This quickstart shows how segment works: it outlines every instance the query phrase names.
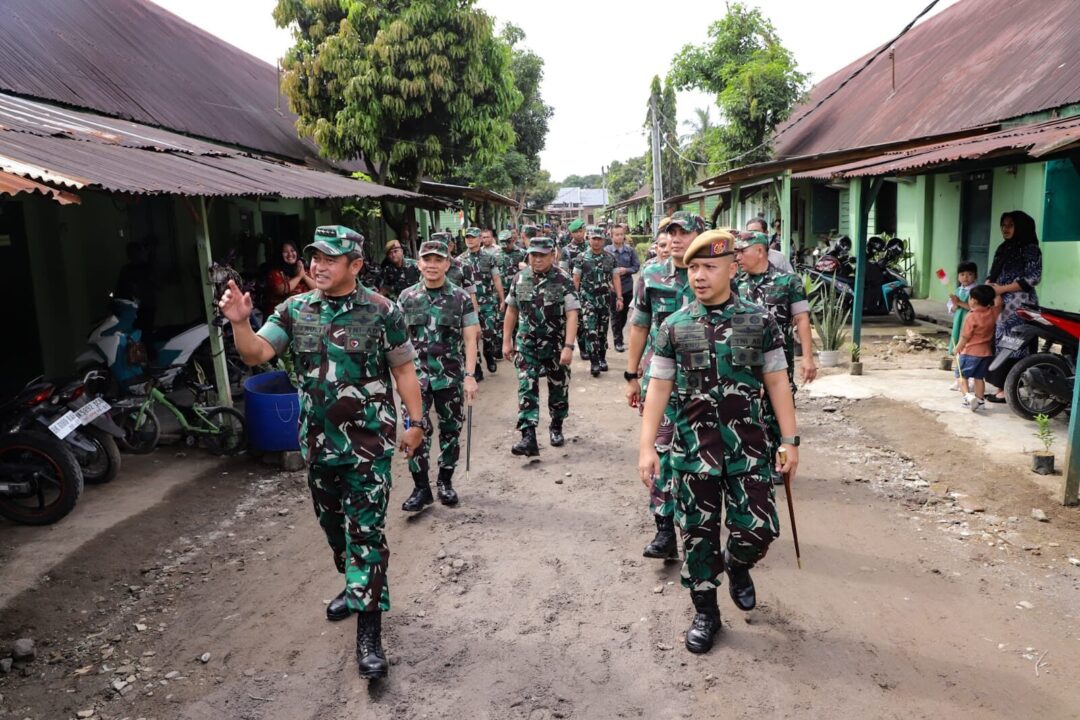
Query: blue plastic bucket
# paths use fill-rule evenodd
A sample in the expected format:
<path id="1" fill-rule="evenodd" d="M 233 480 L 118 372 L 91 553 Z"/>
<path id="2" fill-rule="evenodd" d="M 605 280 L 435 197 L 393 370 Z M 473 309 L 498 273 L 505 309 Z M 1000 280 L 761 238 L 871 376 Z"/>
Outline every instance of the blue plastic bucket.
<path id="1" fill-rule="evenodd" d="M 294 451 L 299 449 L 299 397 L 296 389 L 290 382 L 285 371 L 276 371 L 253 376 L 244 382 L 245 411 L 248 439 L 252 448 L 263 451 Z"/>

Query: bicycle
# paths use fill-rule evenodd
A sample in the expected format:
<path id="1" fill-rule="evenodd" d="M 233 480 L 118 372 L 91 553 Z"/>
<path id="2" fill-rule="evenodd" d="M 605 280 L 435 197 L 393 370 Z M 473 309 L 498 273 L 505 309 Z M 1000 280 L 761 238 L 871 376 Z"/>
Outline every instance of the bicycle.
<path id="1" fill-rule="evenodd" d="M 152 369 L 150 379 L 146 384 L 146 396 L 118 401 L 115 406 L 119 415 L 118 423 L 124 431 L 125 437 L 119 443 L 122 448 L 135 454 L 148 454 L 158 446 L 160 435 L 160 423 L 154 408 L 160 406 L 172 414 L 180 425 L 182 437 L 188 447 L 202 446 L 216 455 L 236 455 L 246 448 L 246 423 L 243 415 L 232 408 L 209 405 L 201 401 L 214 387 L 210 385 L 196 382 L 186 382 L 187 387 L 195 394 L 195 402 L 190 406 L 180 406 L 169 400 L 158 384 L 158 379 L 167 369 Z"/>

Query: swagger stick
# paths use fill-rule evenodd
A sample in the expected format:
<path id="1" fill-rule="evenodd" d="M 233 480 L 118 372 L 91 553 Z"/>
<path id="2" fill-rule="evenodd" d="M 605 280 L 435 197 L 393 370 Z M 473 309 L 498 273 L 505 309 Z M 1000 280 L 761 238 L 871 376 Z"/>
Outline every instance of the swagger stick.
<path id="1" fill-rule="evenodd" d="M 469 485 L 469 476 L 471 461 L 471 445 L 472 429 L 473 407 L 469 403 L 467 413 L 467 439 L 466 462 L 466 484 Z"/>
<path id="2" fill-rule="evenodd" d="M 796 524 L 792 497 L 790 472 L 783 472 L 782 476 L 784 484 L 787 503 L 798 568 L 801 570 L 801 556 Z M 779 448 L 778 453 L 781 457 L 782 464 L 786 462 L 786 455 L 787 451 L 783 448 Z"/>

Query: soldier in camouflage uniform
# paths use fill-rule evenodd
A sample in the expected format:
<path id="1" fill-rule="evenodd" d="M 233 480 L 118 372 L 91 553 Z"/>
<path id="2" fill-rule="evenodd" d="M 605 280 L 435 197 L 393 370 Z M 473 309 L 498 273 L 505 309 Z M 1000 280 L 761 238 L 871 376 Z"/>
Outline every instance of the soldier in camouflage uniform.
<path id="1" fill-rule="evenodd" d="M 416 261 L 410 258 L 405 257 L 401 243 L 397 240 L 392 240 L 387 242 L 385 249 L 386 253 L 386 258 L 381 265 L 381 286 L 380 293 L 389 299 L 396 300 L 402 291 L 420 281 L 420 272 Z"/>
<path id="2" fill-rule="evenodd" d="M 497 262 L 492 254 L 483 251 L 481 238 L 482 234 L 490 234 L 491 230 L 470 227 L 465 232 L 467 250 L 457 257 L 463 266 L 470 268 L 475 285 L 479 316 L 481 324 L 484 355 L 488 371 L 494 374 L 497 370 L 497 360 L 502 358 L 501 348 L 495 345 L 496 332 L 495 327 L 499 320 L 499 309 L 504 301 L 504 291 Z M 478 358 L 476 369 L 479 380 L 482 372 Z"/>
<path id="3" fill-rule="evenodd" d="M 601 372 L 609 370 L 606 360 L 608 330 L 610 318 L 610 301 L 613 285 L 617 294 L 618 309 L 622 309 L 621 278 L 614 273 L 617 265 L 614 255 L 604 249 L 604 233 L 599 227 L 589 226 L 586 232 L 590 249 L 577 255 L 573 260 L 572 273 L 575 286 L 578 291 L 582 308 L 582 353 L 588 355 L 591 364 L 590 371 L 593 377 L 598 377 Z"/>
<path id="4" fill-rule="evenodd" d="M 383 530 L 391 482 L 390 468 L 398 419 L 391 386 L 392 374 L 401 399 L 412 417 L 421 417 L 422 403 L 414 365 L 415 353 L 401 312 L 395 304 L 359 284 L 363 237 L 346 227 L 317 227 L 314 242 L 304 250 L 318 289 L 292 297 L 280 304 L 255 336 L 250 326 L 251 298 L 231 281 L 218 306 L 232 326 L 236 348 L 247 365 L 263 364 L 278 355 L 290 355 L 300 382 L 300 442 L 302 454 L 309 464 L 308 479 L 317 516 L 330 544 L 336 567 L 345 577 L 345 589 L 325 608 L 329 620 L 341 620 L 357 612 L 357 658 L 362 678 L 386 677 L 388 666 L 381 646 L 381 613 L 390 607 L 387 579 L 388 548 Z M 419 447 L 423 437 L 421 427 L 406 421 L 401 448 L 407 457 Z"/>
<path id="5" fill-rule="evenodd" d="M 696 614 L 684 640 L 689 651 L 697 653 L 708 652 L 721 625 L 715 593 L 726 571 L 731 599 L 742 611 L 754 608 L 757 596 L 749 571 L 780 532 L 771 477 L 773 465 L 793 476 L 798 462 L 795 410 L 787 375 L 781 332 L 766 310 L 731 293 L 731 280 L 735 274 L 733 235 L 718 229 L 700 235 L 684 253 L 696 300 L 665 319 L 654 340 L 654 356 L 645 374 L 650 378 L 640 443 L 639 474 L 646 486 L 659 467 L 654 438 L 669 404 L 675 408 L 675 434 L 671 454 L 675 475 L 676 518 L 683 536 L 686 554 L 681 573 L 682 585 L 690 590 Z M 781 451 L 777 453 L 763 425 L 766 397 L 775 410 L 783 433 Z M 726 548 L 721 538 L 725 524 L 729 532 Z"/>
<path id="6" fill-rule="evenodd" d="M 535 456 L 539 454 L 535 430 L 539 420 L 539 378 L 542 371 L 547 374 L 548 404 L 551 420 L 549 428 L 551 445 L 556 447 L 564 445 L 563 422 L 568 415 L 569 401 L 570 366 L 577 332 L 580 306 L 571 277 L 554 265 L 555 253 L 553 240 L 542 236 L 531 239 L 528 251 L 529 267 L 519 273 L 509 294 L 504 329 L 503 353 L 506 358 L 514 361 L 518 376 L 518 396 L 519 412 L 517 426 L 523 438 L 510 449 L 514 455 Z"/>
<path id="7" fill-rule="evenodd" d="M 450 265 L 449 250 L 444 242 L 428 241 L 420 248 L 420 267 L 425 279 L 402 292 L 399 301 L 417 357 L 417 373 L 422 391 L 423 417 L 426 422 L 433 406 L 438 416 L 440 453 L 437 486 L 439 500 L 445 505 L 457 505 L 458 496 L 451 484 L 459 454 L 459 439 L 465 415 L 466 399 L 470 405 L 477 394 L 474 372 L 465 370 L 475 366 L 480 323 L 470 297 L 464 290 L 446 281 L 446 272 Z M 429 476 L 429 455 L 431 443 L 431 425 L 426 424 L 424 442 L 408 463 L 414 482 L 414 490 L 401 508 L 414 513 L 433 502 Z"/>
<path id="8" fill-rule="evenodd" d="M 504 229 L 499 235 L 499 242 L 503 245 L 495 255 L 504 289 L 509 289 L 512 285 L 515 277 L 521 269 L 522 264 L 526 263 L 526 252 L 519 248 L 516 241 L 515 232 Z M 498 321 L 496 325 L 496 345 L 501 350 L 503 343 L 503 326 L 505 319 L 506 302 L 504 296 L 504 301 L 499 308 Z"/>
<path id="9" fill-rule="evenodd" d="M 559 267 L 568 273 L 571 271 L 571 265 L 574 258 L 577 255 L 587 249 L 586 238 L 586 227 L 584 222 L 580 219 L 575 219 L 568 226 L 569 233 L 567 243 L 559 252 Z"/>
<path id="10" fill-rule="evenodd" d="M 633 313 L 630 318 L 630 339 L 627 371 L 623 373 L 627 384 L 626 395 L 630 406 L 640 408 L 648 384 L 639 379 L 649 364 L 652 354 L 652 343 L 661 324 L 669 315 L 694 300 L 683 261 L 683 252 L 704 228 L 704 218 L 682 210 L 662 222 L 662 235 L 667 238 L 672 251 L 667 260 L 649 265 L 638 276 Z M 679 556 L 674 521 L 674 500 L 670 490 L 673 475 L 669 453 L 674 432 L 674 408 L 668 408 L 655 441 L 661 459 L 660 468 L 651 486 L 649 507 L 657 528 L 656 534 L 643 550 L 643 556 L 658 559 L 672 559 Z"/>

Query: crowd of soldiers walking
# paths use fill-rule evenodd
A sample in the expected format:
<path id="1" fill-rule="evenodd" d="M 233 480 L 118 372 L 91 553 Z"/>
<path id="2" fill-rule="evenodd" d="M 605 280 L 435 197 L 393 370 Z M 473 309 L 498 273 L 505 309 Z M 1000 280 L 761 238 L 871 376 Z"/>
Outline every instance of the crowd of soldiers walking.
<path id="1" fill-rule="evenodd" d="M 464 233 L 465 251 L 456 255 L 450 233 L 433 233 L 410 260 L 393 240 L 380 273 L 365 273 L 362 235 L 342 226 L 319 227 L 304 253 L 317 289 L 285 299 L 256 334 L 249 323 L 252 299 L 232 283 L 219 303 L 242 359 L 252 365 L 289 355 L 301 398 L 300 443 L 316 513 L 345 587 L 326 607 L 326 617 L 334 622 L 357 614 L 357 661 L 362 678 L 384 678 L 389 671 L 381 639 L 382 613 L 390 609 L 384 527 L 391 482 L 390 461 L 396 449 L 406 457 L 414 488 L 401 509 L 416 513 L 436 500 L 449 507 L 460 503 L 454 479 L 466 415 L 485 373 L 497 373 L 501 359 L 512 363 L 517 375 L 518 441 L 510 448 L 513 456 L 539 457 L 540 381 L 546 380 L 550 446 L 562 447 L 570 400 L 571 365 L 576 348 L 595 378 L 609 370 L 609 329 L 616 353 L 625 354 L 626 400 L 643 417 L 637 468 L 657 530 L 642 554 L 657 559 L 678 559 L 677 526 L 683 539 L 682 583 L 690 592 L 695 614 L 684 641 L 691 652 L 708 652 L 721 625 L 716 592 L 726 574 L 732 602 L 743 611 L 754 608 L 757 596 L 750 572 L 780 532 L 773 484 L 784 474 L 792 478 L 799 459 L 794 403 L 794 345 L 801 345 L 803 381 L 814 379 L 807 298 L 800 279 L 771 261 L 765 230 L 707 229 L 701 216 L 679 211 L 662 221 L 643 266 L 622 225 L 603 228 L 574 220 L 563 239 L 529 224 L 516 231 L 468 227 Z M 432 408 L 439 428 L 435 491 L 431 490 Z M 400 399 L 403 433 L 399 439 L 394 386 Z"/>

